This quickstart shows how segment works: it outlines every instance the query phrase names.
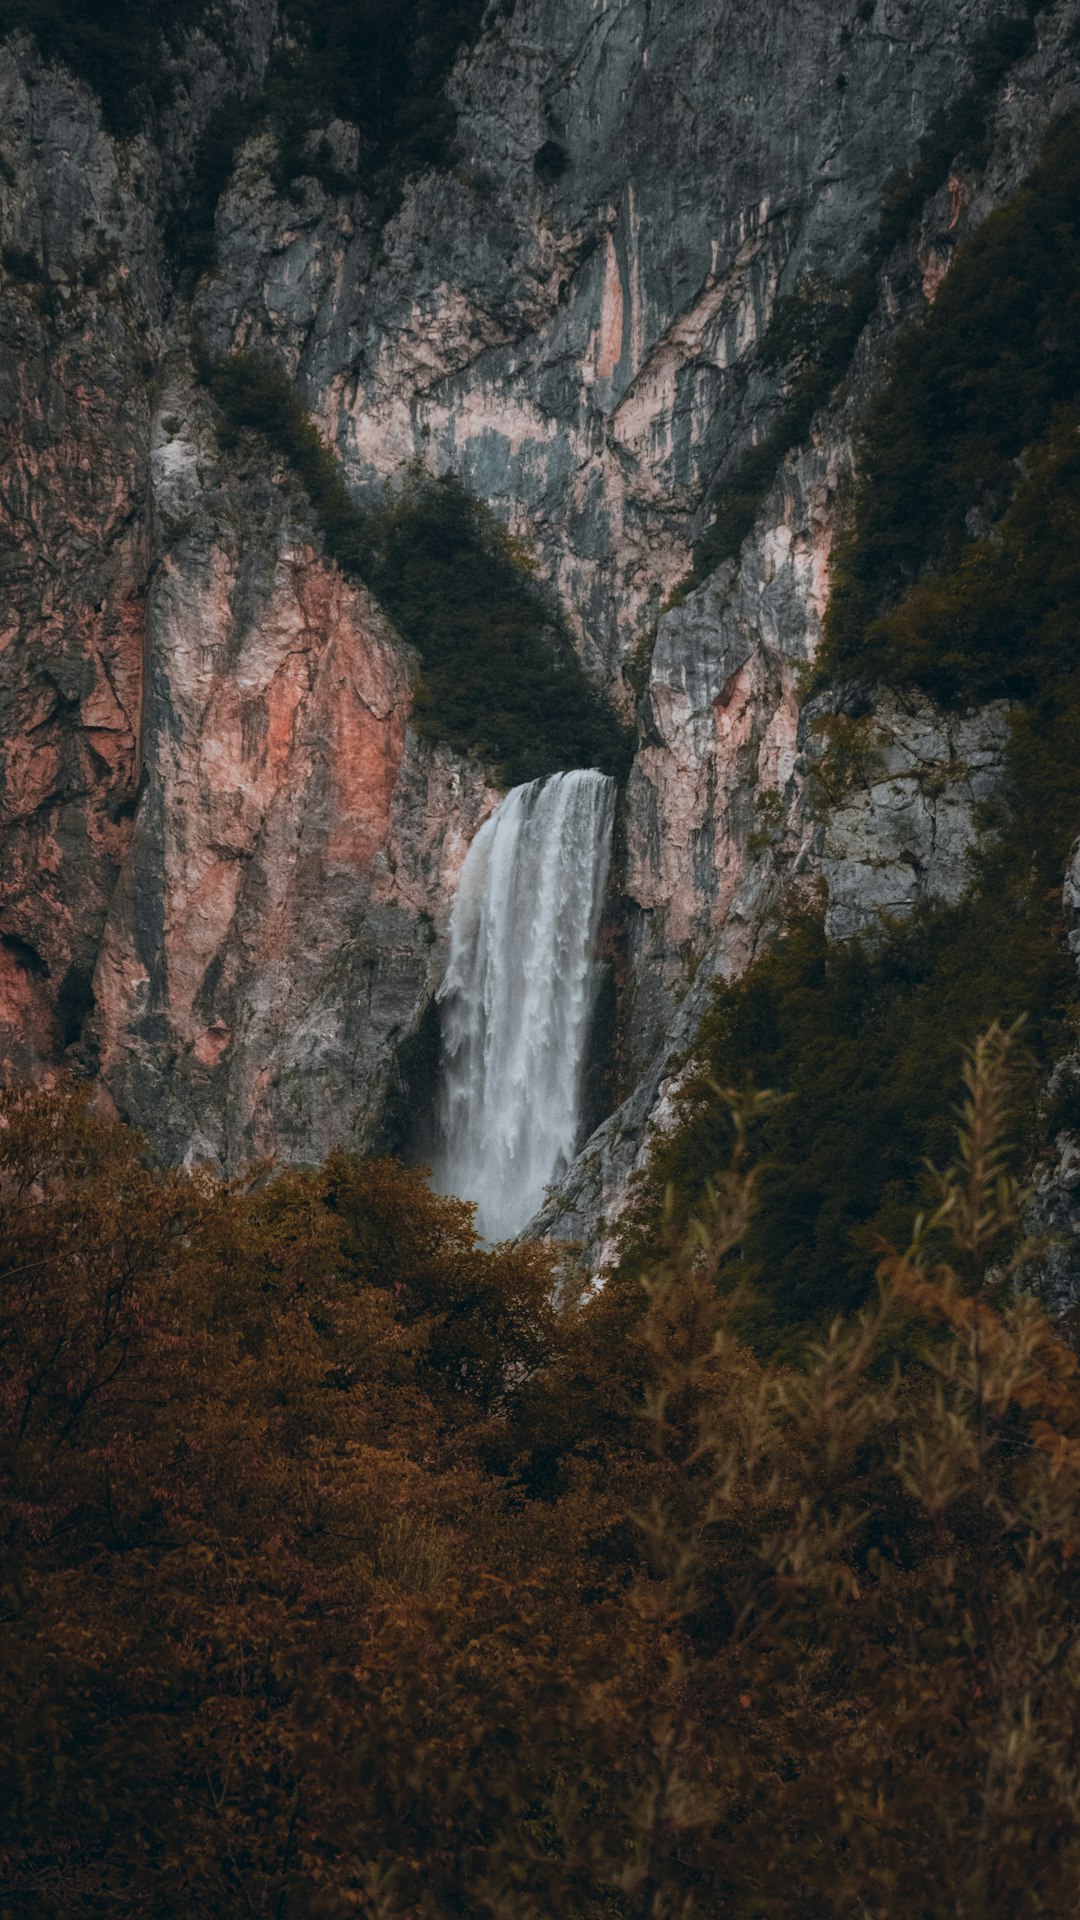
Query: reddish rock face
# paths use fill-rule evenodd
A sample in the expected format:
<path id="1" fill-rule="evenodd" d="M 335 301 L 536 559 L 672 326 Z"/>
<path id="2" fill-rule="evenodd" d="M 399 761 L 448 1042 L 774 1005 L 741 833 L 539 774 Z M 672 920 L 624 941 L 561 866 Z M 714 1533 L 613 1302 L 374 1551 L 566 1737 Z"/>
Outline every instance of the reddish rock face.
<path id="1" fill-rule="evenodd" d="M 408 726 L 414 664 L 370 596 L 318 555 L 306 530 L 306 509 L 282 479 L 222 470 L 199 396 L 188 389 L 179 408 L 159 418 L 152 463 L 166 544 L 148 594 L 145 788 L 97 963 L 93 1027 L 101 1083 L 118 1106 L 174 1157 L 238 1167 L 262 1156 L 317 1157 L 343 1138 L 367 1145 L 379 1136 L 403 1048 L 413 1039 L 439 975 L 436 936 L 468 838 L 492 800 L 480 778 L 412 738 Z"/>
<path id="2" fill-rule="evenodd" d="M 132 343 L 96 310 L 59 339 L 26 290 L 0 305 L 0 403 L 7 411 L 7 457 L 0 472 L 0 558 L 7 590 L 0 620 L 0 1073 L 7 1082 L 93 1068 L 101 1100 L 144 1127 L 160 1152 L 235 1167 L 260 1156 L 315 1157 L 343 1138 L 368 1146 L 384 1128 L 396 1074 L 396 1131 L 408 1126 L 399 1063 L 438 982 L 437 935 L 470 834 L 493 800 L 481 777 L 413 739 L 408 730 L 414 663 L 369 597 L 316 554 L 304 502 L 279 475 L 229 473 L 218 454 L 204 396 L 171 376 L 152 436 L 147 382 L 122 360 Z"/>
<path id="3" fill-rule="evenodd" d="M 115 880 L 130 840 L 137 782 L 147 544 L 145 516 L 148 401 L 145 379 L 134 377 L 132 340 L 90 305 L 72 326 L 36 311 L 37 294 L 23 286 L 0 303 L 0 408 L 5 416 L 4 460 L 0 465 L 0 564 L 5 592 L 0 624 L 0 932 L 4 953 L 0 1016 L 0 1057 L 7 1075 L 40 1074 L 59 1065 L 81 1034 L 96 953 Z"/>

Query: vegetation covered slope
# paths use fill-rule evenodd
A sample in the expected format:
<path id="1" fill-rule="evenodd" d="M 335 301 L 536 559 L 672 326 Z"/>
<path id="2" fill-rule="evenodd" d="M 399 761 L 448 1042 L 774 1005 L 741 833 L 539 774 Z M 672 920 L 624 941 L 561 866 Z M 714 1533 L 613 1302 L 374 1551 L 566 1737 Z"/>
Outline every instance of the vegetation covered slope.
<path id="1" fill-rule="evenodd" d="M 0 1131 L 0 1523 L 5 1554 L 0 1593 L 0 1913 L 42 1920 L 151 1912 L 161 1920 L 255 1915 L 599 1920 L 819 1914 L 823 1920 L 1057 1920 L 1069 1910 L 1077 1878 L 1080 1501 L 1080 1388 L 1075 1357 L 1009 1280 L 1018 1205 L 1001 1139 L 1009 1047 L 995 1030 L 970 1066 L 962 1154 L 923 1247 L 884 1260 L 881 1303 L 791 1370 L 761 1366 L 738 1341 L 716 1282 L 752 1208 L 752 1180 L 739 1162 L 715 1180 L 692 1238 L 644 1274 L 554 1316 L 546 1251 L 478 1248 L 464 1206 L 432 1197 L 416 1174 L 336 1154 L 323 1169 L 241 1188 L 147 1170 L 136 1139 L 57 1095 L 5 1096 Z"/>
<path id="2" fill-rule="evenodd" d="M 848 368 L 853 351 L 878 299 L 880 271 L 931 195 L 938 190 L 959 158 L 977 166 L 987 157 L 987 121 L 990 102 L 1012 66 L 1037 46 L 1036 20 L 1047 10 L 1047 0 L 1027 0 L 994 20 L 970 51 L 970 82 L 937 112 L 924 135 L 914 164 L 888 182 L 877 227 L 866 243 L 864 263 L 842 284 L 810 275 L 776 303 L 757 355 L 760 367 L 787 375 L 781 403 L 767 429 L 717 489 L 708 526 L 694 550 L 692 568 L 674 597 L 677 601 L 700 584 L 726 559 L 736 557 L 766 499 L 782 458 L 806 438 L 814 417 Z M 870 30 L 874 8 L 860 8 L 858 31 Z"/>
<path id="3" fill-rule="evenodd" d="M 293 193 L 300 176 L 316 176 L 331 192 L 362 188 L 383 218 L 393 210 L 408 174 L 445 163 L 452 149 L 457 115 L 444 86 L 458 54 L 477 37 L 484 9 L 480 0 L 282 0 L 276 36 L 262 80 L 239 70 L 205 127 L 165 223 L 166 251 L 177 273 L 189 281 L 213 265 L 215 213 L 243 141 L 259 128 L 268 128 L 275 138 L 274 180 L 279 193 Z M 0 0 L 0 40 L 17 31 L 32 37 L 44 59 L 64 65 L 98 96 L 107 130 L 122 140 L 155 128 L 173 97 L 175 76 L 185 45 L 196 31 L 218 44 L 229 62 L 235 29 L 229 7 L 206 0 L 177 0 L 169 7 L 132 0 Z M 359 136 L 359 166 L 348 178 L 340 172 L 325 141 L 314 137 L 336 117 L 356 126 Z"/>
<path id="4" fill-rule="evenodd" d="M 398 0 L 390 7 L 377 0 L 282 0 L 278 37 L 262 92 L 251 104 L 250 126 L 267 117 L 278 133 L 281 150 L 279 165 L 287 182 L 305 163 L 304 139 L 309 129 L 337 116 L 356 124 L 360 131 L 364 181 L 375 184 L 445 158 L 456 120 L 443 86 L 460 50 L 476 36 L 484 12 L 483 0 Z M 210 0 L 176 0 L 169 7 L 132 0 L 0 0 L 0 38 L 17 31 L 33 36 L 45 58 L 65 65 L 98 94 L 109 130 L 123 138 L 150 124 L 170 92 L 170 59 L 196 27 L 227 46 L 231 31 L 229 11 Z"/>
<path id="5" fill-rule="evenodd" d="M 822 670 L 832 674 L 865 670 L 950 700 L 1032 692 L 1062 668 L 1061 645 L 1043 627 L 1043 614 L 1075 593 L 1068 515 L 1075 510 L 1077 470 L 1071 453 L 1080 416 L 1080 117 L 1072 115 L 1051 130 L 1038 166 L 1010 201 L 987 219 L 961 251 L 925 321 L 906 330 L 894 353 L 891 378 L 868 412 L 861 440 L 854 530 L 838 555 Z M 1034 552 L 1039 516 L 1056 514 L 1059 523 Z M 997 596 L 1003 600 L 1000 624 L 990 614 Z M 1047 585 L 1039 590 L 1037 565 L 1048 569 Z M 1024 611 L 1033 586 L 1038 594 L 1029 614 Z M 904 598 L 918 581 L 922 590 L 914 600 Z"/>
<path id="6" fill-rule="evenodd" d="M 1028 1016 L 1027 1146 L 1033 1151 L 1077 1111 L 1069 1077 L 1040 1112 L 1037 1093 L 1051 1066 L 1074 1043 L 1078 1001 L 1075 962 L 1064 941 L 1061 892 L 1066 862 L 1080 828 L 1080 359 L 1080 118 L 1056 126 L 1028 183 L 967 242 L 928 316 L 900 339 L 887 383 L 870 410 L 860 451 L 853 531 L 838 553 L 820 678 L 859 674 L 960 704 L 1001 696 L 1015 701 L 1004 791 L 986 818 L 968 892 L 958 906 L 929 908 L 871 939 L 830 947 L 816 918 L 799 921 L 738 985 L 721 989 L 701 1035 L 699 1072 L 686 1089 L 679 1127 L 661 1146 L 640 1199 L 631 1244 L 657 1245 L 668 1183 L 684 1215 L 726 1138 L 727 1109 L 716 1089 L 751 1078 L 792 1096 L 762 1124 L 764 1204 L 744 1248 L 743 1274 L 759 1283 L 755 1336 L 769 1344 L 864 1297 L 872 1282 L 875 1243 L 921 1201 L 924 1156 L 939 1153 L 952 1119 L 945 1098 L 958 1047 L 991 1018 Z"/>

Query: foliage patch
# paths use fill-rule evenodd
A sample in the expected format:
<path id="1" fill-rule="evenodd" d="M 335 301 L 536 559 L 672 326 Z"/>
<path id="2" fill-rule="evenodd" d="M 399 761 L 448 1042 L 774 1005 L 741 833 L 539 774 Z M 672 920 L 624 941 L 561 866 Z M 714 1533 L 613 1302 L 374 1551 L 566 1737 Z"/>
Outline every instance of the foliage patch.
<path id="1" fill-rule="evenodd" d="M 18 31 L 32 36 L 45 60 L 62 64 L 87 84 L 100 99 L 106 127 L 119 138 L 129 138 L 148 122 L 167 95 L 165 53 L 167 37 L 174 45 L 181 34 L 212 15 L 210 0 L 174 0 L 166 16 L 162 7 L 145 5 L 144 0 L 0 0 L 0 39 Z"/>
<path id="2" fill-rule="evenodd" d="M 420 657 L 423 672 L 414 700 L 414 722 L 422 733 L 484 760 L 507 786 L 581 765 L 624 777 L 633 749 L 630 734 L 586 675 L 554 609 L 532 579 L 526 559 L 494 517 L 456 482 L 414 473 L 398 497 L 369 512 L 356 505 L 349 493 L 335 457 L 324 445 L 280 365 L 269 356 L 238 354 L 200 362 L 202 374 L 221 410 L 223 442 L 234 445 L 241 431 L 255 431 L 292 467 L 305 486 L 331 558 L 367 583 Z"/>
<path id="3" fill-rule="evenodd" d="M 445 162 L 457 119 L 443 87 L 459 51 L 477 36 L 485 0 L 409 0 L 390 7 L 382 0 L 283 0 L 283 23 L 293 43 L 278 50 L 268 77 L 267 101 L 279 134 L 278 185 L 285 190 L 301 172 L 325 173 L 328 162 L 306 155 L 306 136 L 312 124 L 334 116 L 359 125 L 361 140 L 361 170 L 364 183 L 392 196 L 399 181 L 413 171 Z"/>
<path id="4" fill-rule="evenodd" d="M 1026 614 L 1011 575 L 1036 591 L 1036 609 L 1047 609 L 1047 594 L 1038 590 L 1028 543 L 1033 535 L 1059 591 L 1069 594 L 1068 557 L 1055 552 L 1056 538 L 1069 538 L 1068 524 L 1040 536 L 1037 519 L 1053 496 L 1067 519 L 1077 486 L 1068 425 L 1080 417 L 1080 118 L 1074 114 L 1052 129 L 1037 167 L 1010 201 L 984 222 L 961 251 L 928 314 L 899 340 L 887 384 L 870 406 L 861 440 L 854 531 L 838 554 L 821 671 L 829 676 L 865 669 L 925 686 L 941 698 L 1013 690 L 1009 654 L 1029 684 L 1031 643 L 1039 617 Z M 928 565 L 947 570 L 960 564 L 949 585 L 944 577 L 903 606 L 898 617 L 875 625 L 884 608 L 913 586 Z M 1000 636 L 994 637 L 988 595 L 1001 589 L 1007 601 Z"/>
<path id="5" fill-rule="evenodd" d="M 359 1913 L 383 1920 L 662 1920 L 720 1915 L 1052 1920 L 1071 1912 L 1079 1873 L 1077 1564 L 1080 1559 L 1080 1373 L 1076 1355 L 1014 1283 L 1018 1195 L 1009 1167 L 1009 1036 L 992 1028 L 965 1065 L 961 1149 L 936 1183 L 934 1218 L 910 1255 L 884 1250 L 880 1301 L 788 1368 L 760 1365 L 739 1341 L 718 1279 L 736 1252 L 755 1198 L 744 1151 L 716 1168 L 690 1232 L 641 1275 L 553 1311 L 549 1249 L 477 1246 L 466 1206 L 431 1195 L 418 1172 L 335 1153 L 323 1168 L 232 1184 L 149 1169 L 137 1139 L 55 1092 L 0 1097 L 0 1540 L 1 1886 L 11 1920 L 81 1920 L 116 1910 L 174 1920 Z"/>

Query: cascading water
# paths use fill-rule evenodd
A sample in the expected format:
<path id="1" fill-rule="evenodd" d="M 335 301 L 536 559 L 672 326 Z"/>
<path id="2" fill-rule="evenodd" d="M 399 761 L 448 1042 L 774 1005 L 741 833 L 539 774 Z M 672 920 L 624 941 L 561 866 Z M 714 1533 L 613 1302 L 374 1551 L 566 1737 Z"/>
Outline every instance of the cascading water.
<path id="1" fill-rule="evenodd" d="M 599 975 L 594 947 L 608 874 L 615 783 L 596 771 L 573 771 L 514 788 L 478 832 L 466 857 L 451 917 L 449 966 L 437 997 L 442 1004 L 442 1069 L 433 1174 L 437 1189 L 477 1202 L 477 1226 L 488 1240 L 504 1239 L 522 1228 L 542 1203 L 546 1186 L 566 1167 L 578 1144 L 585 1049 Z"/>

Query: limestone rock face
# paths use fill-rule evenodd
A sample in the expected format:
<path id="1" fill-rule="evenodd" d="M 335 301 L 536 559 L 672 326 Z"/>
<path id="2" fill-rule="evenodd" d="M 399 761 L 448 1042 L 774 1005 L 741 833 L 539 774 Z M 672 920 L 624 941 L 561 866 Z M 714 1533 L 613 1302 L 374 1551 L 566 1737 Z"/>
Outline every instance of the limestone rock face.
<path id="1" fill-rule="evenodd" d="M 0 1061 L 9 1076 L 48 1071 L 79 1036 L 107 909 L 130 834 L 139 777 L 144 599 L 149 567 L 146 470 L 153 363 L 146 343 L 147 317 L 160 294 L 152 214 L 140 195 L 146 179 L 138 156 L 124 167 L 87 94 L 61 73 L 43 77 L 32 58 L 0 53 L 0 202 L 6 269 L 0 287 L 0 403 L 4 448 L 0 471 L 0 738 L 3 832 L 0 854 Z"/>
<path id="2" fill-rule="evenodd" d="M 830 554 L 845 522 L 859 421 L 898 325 L 937 293 L 959 239 L 1024 177 L 1050 118 L 1078 102 L 1076 0 L 1040 14 L 1038 51 L 1015 66 L 990 108 L 990 161 L 952 174 L 882 275 L 876 307 L 846 378 L 780 472 L 741 555 L 666 613 L 717 486 L 774 420 L 785 372 L 757 355 L 774 303 L 808 275 L 839 282 L 859 265 L 889 177 L 912 161 L 930 118 L 968 82 L 972 50 L 1001 1 L 682 0 L 522 0 L 496 7 L 449 83 L 460 120 L 449 167 L 408 179 L 388 218 L 363 193 L 302 178 L 286 198 L 272 186 L 273 133 L 260 129 L 241 151 L 217 212 L 217 262 L 194 286 L 168 254 L 208 122 L 223 99 L 257 94 L 279 23 L 276 0 L 228 0 L 228 32 L 199 28 L 172 52 L 171 94 L 154 136 L 114 142 L 89 91 L 17 38 L 0 48 L 0 707 L 0 1069 L 9 1078 L 79 1070 L 167 1156 L 236 1168 L 264 1155 L 310 1161 L 335 1142 L 400 1144 L 423 1089 L 449 903 L 468 841 L 497 798 L 480 767 L 420 741 L 408 724 L 417 664 L 371 598 L 327 561 L 297 483 L 249 447 L 222 453 L 191 346 L 263 348 L 282 360 L 359 500 L 400 478 L 412 460 L 461 476 L 521 538 L 564 608 L 587 666 L 639 725 L 639 749 L 622 801 L 609 942 L 618 976 L 616 1054 L 626 1097 L 570 1170 L 543 1221 L 597 1246 L 669 1098 L 712 978 L 740 971 L 793 905 L 823 888 L 836 938 L 961 887 L 976 808 L 997 777 L 1005 721 L 1000 709 L 952 720 L 847 688 L 804 700 L 829 593 Z M 343 175 L 357 164 L 357 129 L 332 121 L 324 135 Z M 657 629 L 640 700 L 624 671 Z M 860 746 L 841 779 L 838 722 Z"/>
<path id="3" fill-rule="evenodd" d="M 1008 725 L 1007 711 L 1000 705 L 945 719 L 925 702 L 882 700 L 868 719 L 864 748 L 867 763 L 860 778 L 829 807 L 818 853 L 829 901 L 825 922 L 828 937 L 841 939 L 870 931 L 881 916 L 904 919 L 921 899 L 955 902 L 968 882 L 977 808 L 994 794 L 1002 776 Z"/>

